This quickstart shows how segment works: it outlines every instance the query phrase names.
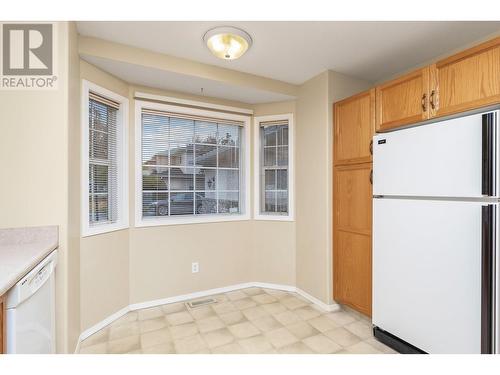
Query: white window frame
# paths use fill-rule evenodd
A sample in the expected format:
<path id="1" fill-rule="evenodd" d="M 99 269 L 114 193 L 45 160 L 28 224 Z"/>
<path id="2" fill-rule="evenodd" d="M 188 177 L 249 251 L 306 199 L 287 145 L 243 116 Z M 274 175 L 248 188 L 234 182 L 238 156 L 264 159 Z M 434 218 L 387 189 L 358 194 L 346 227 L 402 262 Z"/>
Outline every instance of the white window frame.
<path id="1" fill-rule="evenodd" d="M 250 183 L 251 168 L 250 161 L 250 135 L 251 121 L 250 116 L 241 115 L 230 113 L 213 111 L 161 103 L 146 101 L 135 100 L 135 210 L 135 227 L 163 226 L 187 224 L 224 222 L 248 220 L 251 218 L 250 191 L 249 187 Z M 243 122 L 242 131 L 240 162 L 240 172 L 242 180 L 240 185 L 241 207 L 241 213 L 237 214 L 223 214 L 191 215 L 159 218 L 155 217 L 147 218 L 143 218 L 142 213 L 142 118 L 141 114 L 143 109 L 149 109 L 174 113 L 195 115 L 203 117 L 210 117 Z"/>
<path id="2" fill-rule="evenodd" d="M 287 113 L 285 114 L 271 115 L 254 117 L 254 219 L 257 220 L 284 221 L 294 221 L 295 204 L 294 195 L 295 180 L 294 167 L 294 130 L 293 113 Z M 260 133 L 260 123 L 271 121 L 278 121 L 281 120 L 287 120 L 289 129 L 288 134 L 288 193 L 288 215 L 275 214 L 271 213 L 267 214 L 262 214 L 260 210 L 261 200 L 261 186 L 260 163 L 261 154 L 260 150 L 261 146 Z"/>
<path id="3" fill-rule="evenodd" d="M 82 147 L 81 152 L 81 236 L 85 237 L 125 229 L 129 227 L 129 209 L 128 186 L 128 127 L 129 103 L 128 98 L 122 96 L 91 82 L 86 80 L 82 80 L 81 115 L 81 143 Z M 117 203 L 117 220 L 112 223 L 106 223 L 90 225 L 89 216 L 89 116 L 89 92 L 93 92 L 106 98 L 108 98 L 120 104 L 117 114 L 117 182 L 118 186 Z"/>

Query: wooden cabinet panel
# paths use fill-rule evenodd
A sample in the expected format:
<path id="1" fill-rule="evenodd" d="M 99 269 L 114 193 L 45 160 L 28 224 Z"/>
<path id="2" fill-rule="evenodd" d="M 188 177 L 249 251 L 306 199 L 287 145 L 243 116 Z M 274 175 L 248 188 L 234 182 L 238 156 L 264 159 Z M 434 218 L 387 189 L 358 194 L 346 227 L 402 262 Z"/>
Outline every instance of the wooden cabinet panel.
<path id="1" fill-rule="evenodd" d="M 5 296 L 0 296 L 0 354 L 6 353 L 5 352 L 6 348 L 5 347 L 6 343 L 5 342 L 6 337 L 5 326 Z"/>
<path id="2" fill-rule="evenodd" d="M 334 209 L 335 215 L 336 228 L 346 230 L 367 234 L 371 234 L 372 208 L 372 186 L 370 182 L 372 171 L 372 163 L 358 165 L 339 167 L 335 168 L 334 197 L 335 205 Z"/>
<path id="3" fill-rule="evenodd" d="M 431 90 L 435 90 L 433 116 L 441 116 L 461 112 L 493 104 L 500 103 L 500 37 L 487 42 L 438 62 L 431 67 L 432 86 Z"/>
<path id="4" fill-rule="evenodd" d="M 404 125 L 418 122 L 429 118 L 428 102 L 429 94 L 429 67 L 426 67 L 381 85 L 376 88 L 376 131 L 382 131 L 387 130 Z"/>
<path id="5" fill-rule="evenodd" d="M 367 315 L 371 315 L 371 264 L 372 260 L 371 251 L 372 202 L 372 163 L 360 164 L 334 167 L 334 228 L 333 232 L 334 240 L 333 268 L 334 278 L 334 300 L 347 305 Z"/>
<path id="6" fill-rule="evenodd" d="M 372 295 L 372 266 L 371 243 L 371 236 L 346 232 L 340 230 L 336 232 L 335 243 L 336 250 L 334 258 L 335 272 L 334 286 L 335 292 L 335 300 L 345 304 L 371 317 Z"/>
<path id="7" fill-rule="evenodd" d="M 334 104 L 334 164 L 343 164 L 369 162 L 373 159 L 370 145 L 375 129 L 375 90 L 373 89 L 338 102 Z"/>

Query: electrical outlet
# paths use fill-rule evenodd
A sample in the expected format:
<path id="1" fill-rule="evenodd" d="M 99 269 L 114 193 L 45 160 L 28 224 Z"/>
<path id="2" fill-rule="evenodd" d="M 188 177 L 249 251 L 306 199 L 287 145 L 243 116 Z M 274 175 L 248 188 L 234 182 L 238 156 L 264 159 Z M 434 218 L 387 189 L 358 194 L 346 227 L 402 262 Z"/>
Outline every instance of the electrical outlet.
<path id="1" fill-rule="evenodd" d="M 199 263 L 197 262 L 193 262 L 192 265 L 192 273 L 198 273 L 199 271 Z"/>

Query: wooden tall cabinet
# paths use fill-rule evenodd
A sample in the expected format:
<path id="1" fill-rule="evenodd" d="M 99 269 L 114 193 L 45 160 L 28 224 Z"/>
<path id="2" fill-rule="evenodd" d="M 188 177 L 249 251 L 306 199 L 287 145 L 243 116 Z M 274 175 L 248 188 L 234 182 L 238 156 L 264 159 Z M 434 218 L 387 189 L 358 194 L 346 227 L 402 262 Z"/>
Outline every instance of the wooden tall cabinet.
<path id="1" fill-rule="evenodd" d="M 371 316 L 371 285 L 372 275 L 371 271 L 372 257 L 371 252 L 372 210 L 372 146 L 371 142 L 375 127 L 375 90 L 372 89 L 334 104 L 334 139 L 333 208 L 334 217 L 333 228 L 333 267 L 334 299 L 367 315 Z"/>
<path id="2" fill-rule="evenodd" d="M 5 327 L 5 299 L 5 295 L 0 295 L 0 354 L 4 354 L 6 350 L 5 345 L 6 336 Z"/>

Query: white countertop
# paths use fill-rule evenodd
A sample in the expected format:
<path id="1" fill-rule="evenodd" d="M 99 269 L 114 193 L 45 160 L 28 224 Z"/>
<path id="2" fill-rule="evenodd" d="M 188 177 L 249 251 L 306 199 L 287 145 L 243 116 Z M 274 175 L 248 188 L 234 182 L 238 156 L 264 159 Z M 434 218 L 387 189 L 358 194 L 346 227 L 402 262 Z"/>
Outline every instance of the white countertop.
<path id="1" fill-rule="evenodd" d="M 58 226 L 46 226 L 44 227 L 18 228 L 8 229 L 0 229 L 0 296 L 4 294 L 51 252 L 58 247 Z"/>

